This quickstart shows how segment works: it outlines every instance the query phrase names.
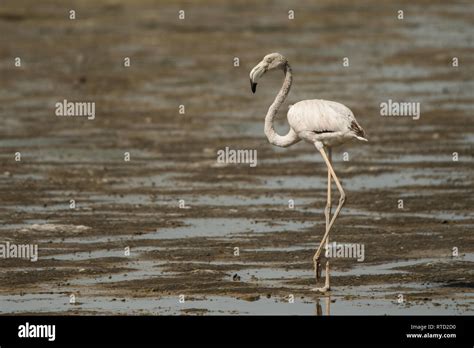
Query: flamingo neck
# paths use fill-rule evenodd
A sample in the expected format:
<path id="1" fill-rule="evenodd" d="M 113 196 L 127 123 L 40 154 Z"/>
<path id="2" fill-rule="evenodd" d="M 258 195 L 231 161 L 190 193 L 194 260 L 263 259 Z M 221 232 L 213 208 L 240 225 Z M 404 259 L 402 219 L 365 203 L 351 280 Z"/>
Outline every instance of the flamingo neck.
<path id="1" fill-rule="evenodd" d="M 292 72 L 291 68 L 289 64 L 287 64 L 284 69 L 285 77 L 283 84 L 274 101 L 269 108 L 266 115 L 265 120 L 265 133 L 270 143 L 276 146 L 285 147 L 292 145 L 300 140 L 291 127 L 289 131 L 285 136 L 280 135 L 275 131 L 274 126 L 274 120 L 277 114 L 280 107 L 283 103 L 289 93 L 292 83 Z"/>

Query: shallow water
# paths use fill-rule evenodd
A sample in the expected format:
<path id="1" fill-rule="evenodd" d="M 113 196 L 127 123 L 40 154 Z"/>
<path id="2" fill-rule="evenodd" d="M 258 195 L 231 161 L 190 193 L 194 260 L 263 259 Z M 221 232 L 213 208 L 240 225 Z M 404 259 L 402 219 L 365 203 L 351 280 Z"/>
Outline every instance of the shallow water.
<path id="1" fill-rule="evenodd" d="M 0 313 L 57 312 L 62 313 L 68 311 L 99 311 L 104 314 L 109 313 L 122 314 L 126 313 L 159 315 L 168 314 L 179 314 L 186 310 L 199 309 L 209 314 L 218 315 L 234 314 L 247 315 L 317 315 L 319 303 L 323 314 L 327 313 L 328 300 L 324 298 L 317 300 L 308 298 L 296 299 L 294 303 L 289 303 L 287 299 L 281 298 L 261 298 L 256 301 L 247 301 L 229 297 L 213 296 L 201 298 L 196 298 L 180 303 L 178 297 L 144 298 L 128 298 L 122 302 L 122 298 L 102 297 L 102 296 L 91 298 L 76 297 L 77 305 L 69 304 L 69 296 L 65 294 L 53 294 L 41 295 L 26 295 L 0 296 Z M 460 300 L 456 303 L 442 299 L 431 302 L 397 304 L 396 300 L 353 300 L 349 301 L 339 297 L 330 297 L 333 302 L 329 303 L 329 315 L 454 315 L 459 314 L 472 315 L 474 311 L 468 307 L 474 303 L 473 299 Z"/>
<path id="2" fill-rule="evenodd" d="M 218 237 L 233 235 L 237 236 L 246 233 L 262 233 L 275 232 L 276 230 L 285 231 L 296 231 L 313 226 L 314 222 L 299 222 L 279 220 L 274 220 L 270 223 L 278 225 L 274 226 L 270 225 L 268 221 L 257 221 L 253 219 L 231 218 L 213 218 L 211 219 L 187 219 L 188 226 L 177 228 L 162 228 L 153 233 L 147 233 L 135 238 L 138 239 L 175 239 L 177 238 L 213 236 Z"/>

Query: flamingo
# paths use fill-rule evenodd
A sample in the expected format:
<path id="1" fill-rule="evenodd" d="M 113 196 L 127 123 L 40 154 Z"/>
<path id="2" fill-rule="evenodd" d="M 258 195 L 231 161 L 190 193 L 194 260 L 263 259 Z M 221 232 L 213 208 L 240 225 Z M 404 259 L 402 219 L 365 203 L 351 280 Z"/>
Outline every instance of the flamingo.
<path id="1" fill-rule="evenodd" d="M 355 118 L 351 110 L 344 105 L 337 102 L 317 99 L 309 100 L 304 100 L 290 106 L 287 117 L 290 128 L 286 135 L 278 135 L 274 128 L 274 120 L 280 107 L 289 93 L 292 83 L 292 70 L 287 59 L 279 53 L 272 53 L 265 56 L 250 72 L 250 82 L 252 93 L 256 92 L 257 83 L 266 72 L 277 70 L 282 70 L 285 76 L 283 84 L 275 99 L 269 108 L 266 115 L 264 132 L 271 145 L 282 147 L 288 147 L 302 140 L 313 144 L 320 153 L 328 169 L 327 203 L 325 208 L 326 228 L 320 244 L 313 257 L 314 268 L 316 283 L 321 276 L 321 266 L 320 261 L 323 245 L 328 245 L 330 231 L 346 200 L 346 196 L 340 182 L 333 169 L 331 148 L 351 140 L 367 141 L 364 131 Z M 330 217 L 332 205 L 331 200 L 331 178 L 333 179 L 340 194 L 339 203 L 331 219 Z M 325 286 L 311 289 L 324 293 L 330 290 L 329 261 L 326 261 L 325 274 Z"/>

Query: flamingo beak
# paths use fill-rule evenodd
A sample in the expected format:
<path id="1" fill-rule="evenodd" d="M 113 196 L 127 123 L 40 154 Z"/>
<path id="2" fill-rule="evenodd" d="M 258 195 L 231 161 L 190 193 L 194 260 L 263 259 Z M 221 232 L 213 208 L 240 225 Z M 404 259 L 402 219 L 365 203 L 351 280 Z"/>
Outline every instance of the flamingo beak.
<path id="1" fill-rule="evenodd" d="M 254 94 L 256 91 L 257 83 L 254 83 L 251 79 L 250 81 L 251 89 Z"/>
<path id="2" fill-rule="evenodd" d="M 267 65 L 266 67 L 265 62 L 261 62 L 253 68 L 250 73 L 250 84 L 252 92 L 255 93 L 256 91 L 257 82 L 266 71 L 267 69 Z"/>

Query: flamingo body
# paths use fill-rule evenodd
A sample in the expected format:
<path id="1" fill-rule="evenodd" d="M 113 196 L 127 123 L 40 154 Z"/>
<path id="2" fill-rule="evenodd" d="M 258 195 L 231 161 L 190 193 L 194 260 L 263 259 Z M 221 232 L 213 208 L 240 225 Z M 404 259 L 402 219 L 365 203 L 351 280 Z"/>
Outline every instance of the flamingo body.
<path id="1" fill-rule="evenodd" d="M 301 101 L 291 106 L 287 115 L 288 122 L 290 126 L 300 138 L 312 143 L 318 141 L 322 142 L 325 146 L 336 146 L 355 138 L 363 141 L 367 141 L 365 138 L 365 132 L 357 122 L 351 110 L 344 105 L 337 102 L 317 99 Z"/>

